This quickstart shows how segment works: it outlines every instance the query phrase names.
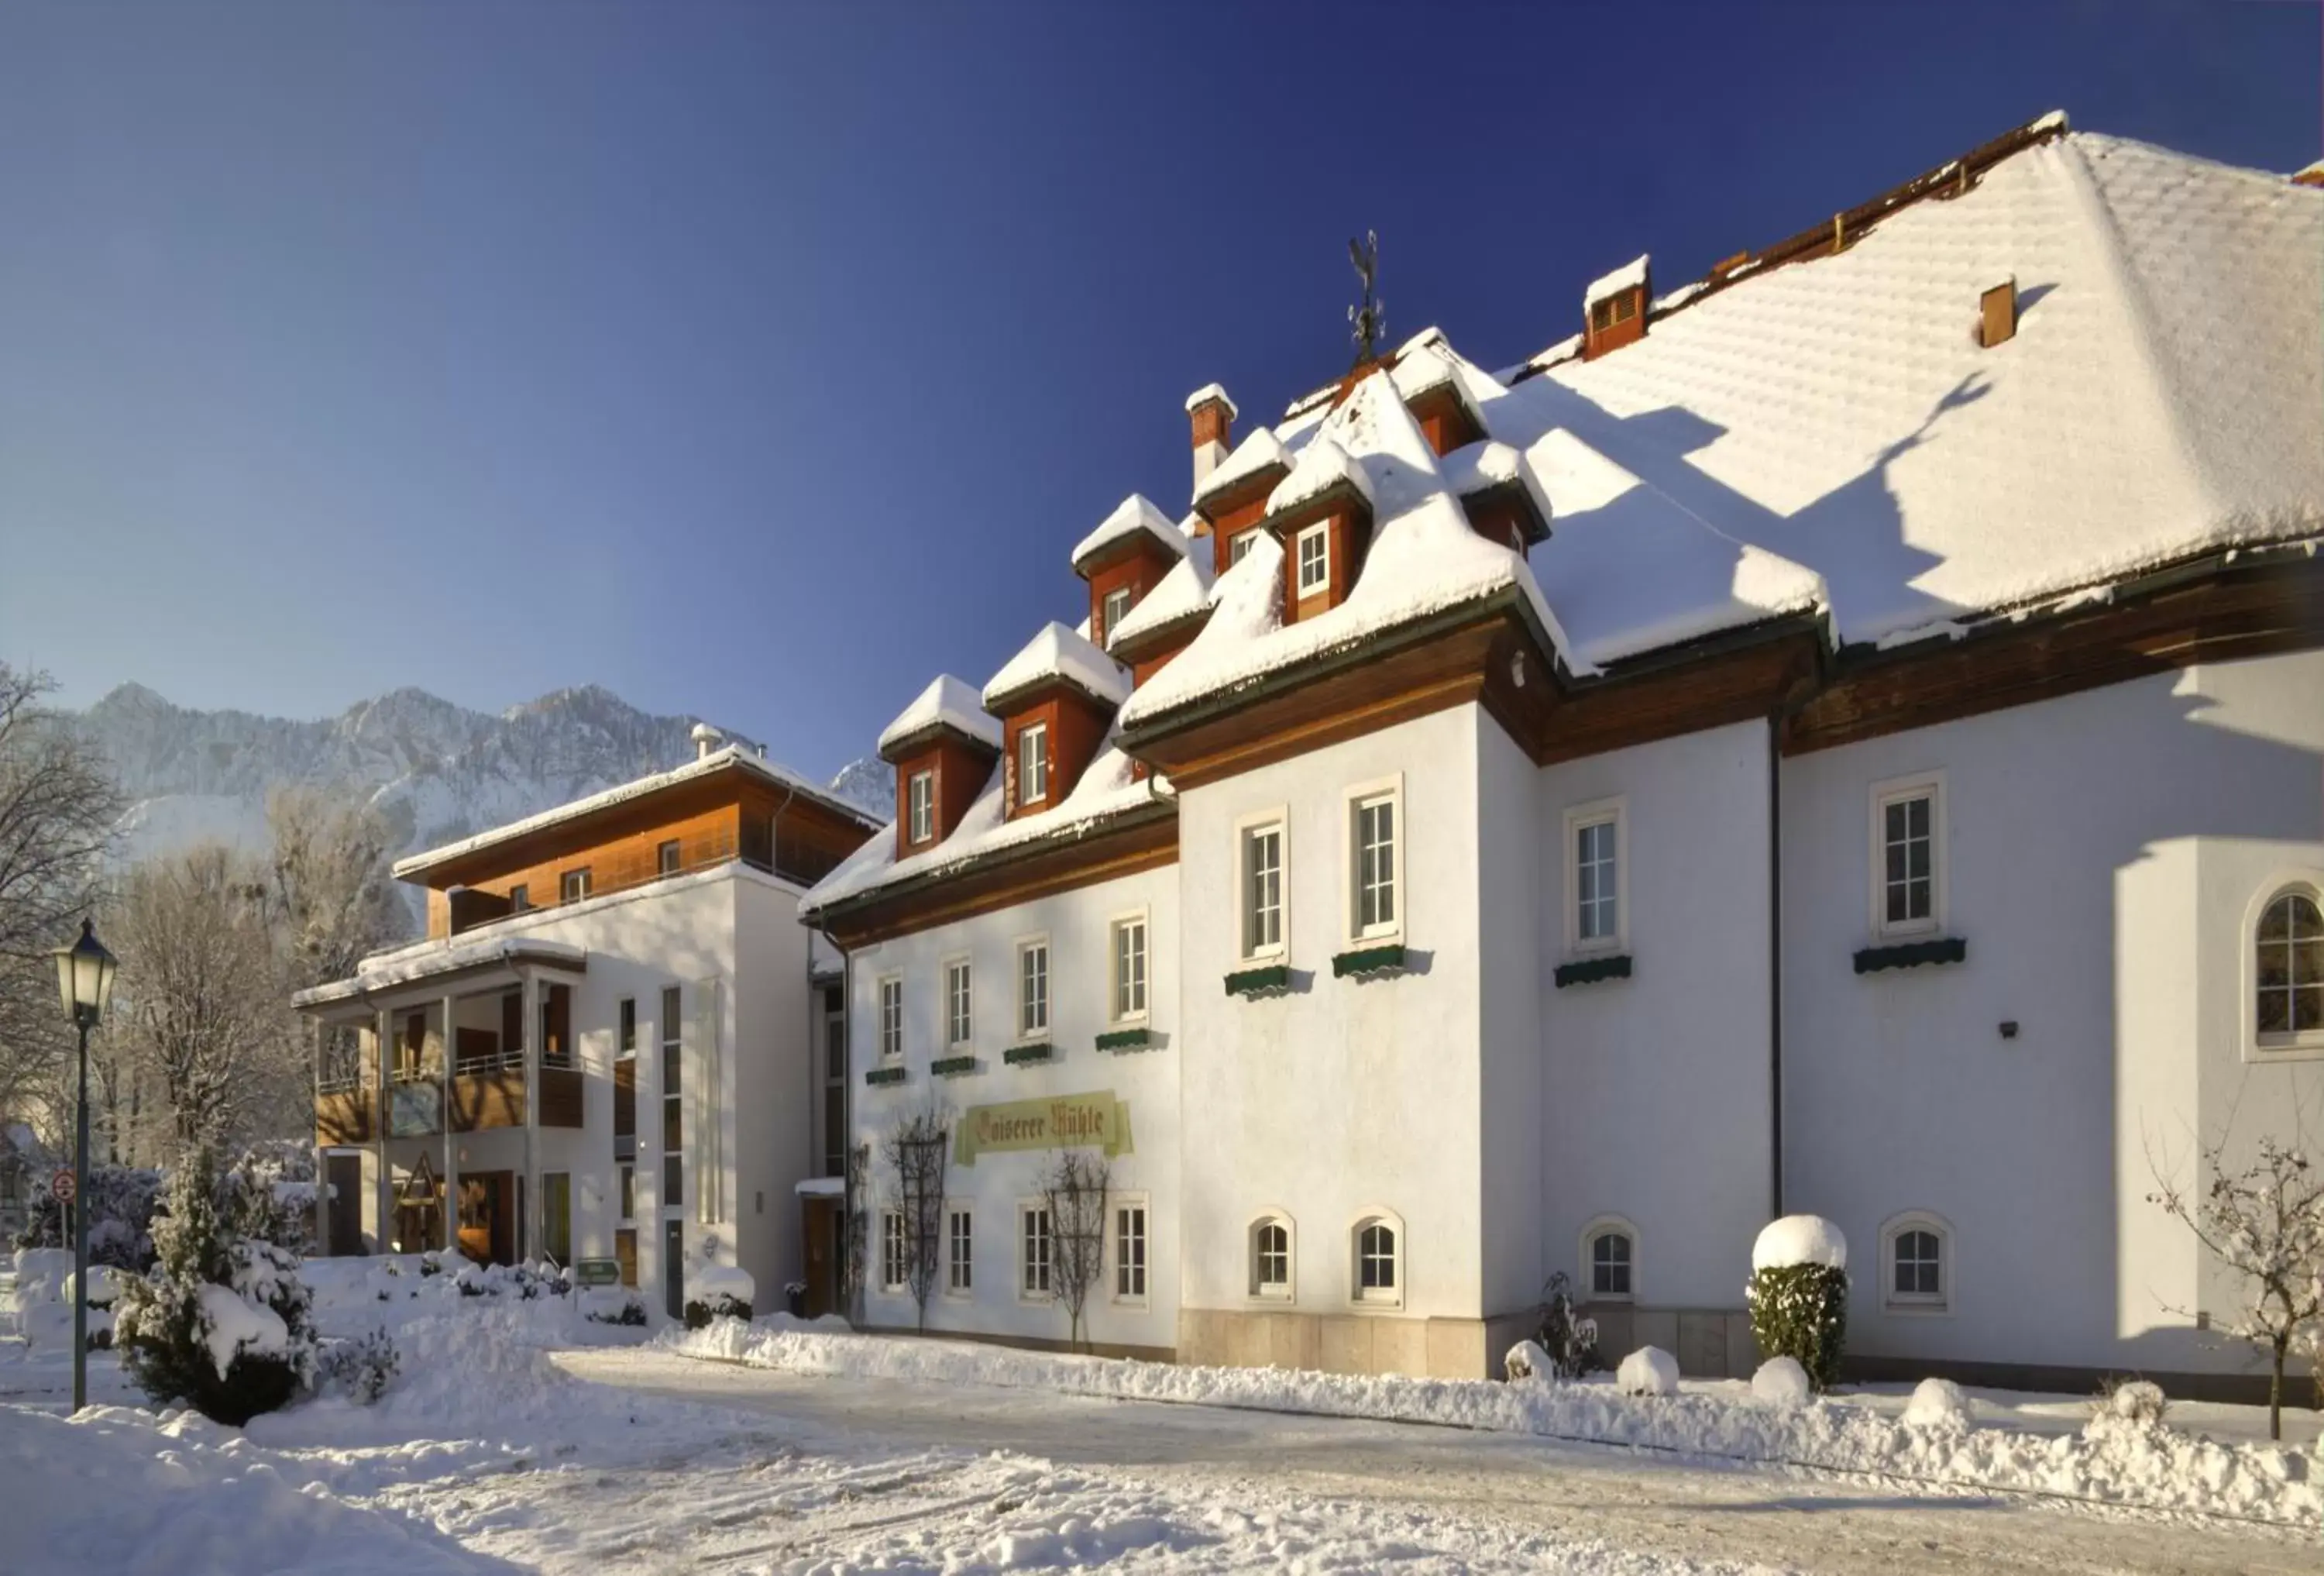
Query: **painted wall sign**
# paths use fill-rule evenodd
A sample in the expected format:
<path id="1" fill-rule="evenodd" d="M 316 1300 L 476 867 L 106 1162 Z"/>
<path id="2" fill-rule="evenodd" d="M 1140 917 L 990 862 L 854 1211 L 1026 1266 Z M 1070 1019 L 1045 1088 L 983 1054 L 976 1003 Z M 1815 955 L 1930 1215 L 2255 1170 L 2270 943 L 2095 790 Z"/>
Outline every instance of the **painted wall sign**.
<path id="1" fill-rule="evenodd" d="M 1098 1147 L 1109 1157 L 1133 1152 L 1129 1105 L 1109 1091 L 970 1107 L 957 1123 L 954 1162 L 972 1166 L 981 1152 L 1077 1147 Z"/>

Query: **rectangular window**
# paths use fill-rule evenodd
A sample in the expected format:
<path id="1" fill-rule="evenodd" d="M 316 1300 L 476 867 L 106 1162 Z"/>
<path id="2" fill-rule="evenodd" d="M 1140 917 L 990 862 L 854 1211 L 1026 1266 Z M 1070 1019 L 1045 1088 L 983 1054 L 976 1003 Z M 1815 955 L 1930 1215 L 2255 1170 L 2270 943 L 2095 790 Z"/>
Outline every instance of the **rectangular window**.
<path id="1" fill-rule="evenodd" d="M 560 876 L 560 901 L 566 903 L 576 902 L 589 897 L 592 888 L 592 873 L 589 868 L 563 871 Z"/>
<path id="2" fill-rule="evenodd" d="M 1147 918 L 1141 914 L 1115 920 L 1111 926 L 1110 978 L 1111 1019 L 1118 1023 L 1143 1020 L 1147 1012 Z"/>
<path id="3" fill-rule="evenodd" d="M 1400 854 L 1397 825 L 1400 792 L 1391 788 L 1385 791 L 1358 793 L 1350 799 L 1350 889 L 1352 895 L 1351 935 L 1357 939 L 1395 936 L 1401 929 L 1399 902 Z"/>
<path id="4" fill-rule="evenodd" d="M 1020 943 L 1018 953 L 1019 1005 L 1018 1037 L 1022 1041 L 1046 1037 L 1049 1030 L 1048 948 L 1045 940 Z"/>
<path id="5" fill-rule="evenodd" d="M 631 1164 L 622 1164 L 618 1167 L 619 1218 L 625 1221 L 633 1219 L 635 1214 L 635 1166 Z"/>
<path id="6" fill-rule="evenodd" d="M 970 1210 L 955 1208 L 948 1212 L 947 1239 L 947 1292 L 956 1295 L 969 1295 L 973 1290 L 973 1219 Z"/>
<path id="7" fill-rule="evenodd" d="M 908 783 L 908 825 L 909 840 L 915 844 L 930 841 L 934 834 L 933 771 L 922 770 L 912 774 Z"/>
<path id="8" fill-rule="evenodd" d="M 622 998 L 617 1004 L 617 1056 L 622 1058 L 633 1057 L 637 1048 L 637 1024 L 636 1003 L 634 998 Z"/>
<path id="9" fill-rule="evenodd" d="M 657 867 L 659 875 L 675 874 L 680 868 L 680 843 L 677 839 L 662 841 L 657 848 Z"/>
<path id="10" fill-rule="evenodd" d="M 902 980 L 897 976 L 881 980 L 879 986 L 879 1024 L 880 1053 L 884 1061 L 901 1057 L 903 1046 Z"/>
<path id="11" fill-rule="evenodd" d="M 571 1262 L 571 1246 L 570 1173 L 542 1173 L 540 1180 L 543 1217 L 543 1250 L 556 1265 L 564 1266 Z"/>
<path id="12" fill-rule="evenodd" d="M 1250 552 L 1257 539 L 1257 530 L 1245 530 L 1231 539 L 1229 545 L 1229 561 L 1230 567 L 1241 561 Z"/>
<path id="13" fill-rule="evenodd" d="M 1935 926 L 1935 793 L 1933 788 L 1917 788 L 1882 796 L 1878 804 L 1880 857 L 1880 927 L 1886 932 L 1900 934 Z"/>
<path id="14" fill-rule="evenodd" d="M 681 995 L 678 988 L 671 987 L 662 990 L 659 1031 L 661 1037 L 663 1187 L 659 1203 L 666 1208 L 680 1206 L 684 1202 L 683 1123 Z"/>
<path id="15" fill-rule="evenodd" d="M 510 888 L 509 898 L 512 912 L 518 913 L 528 911 L 531 907 L 529 895 L 529 886 L 525 883 L 516 883 Z"/>
<path id="16" fill-rule="evenodd" d="M 1243 955 L 1250 958 L 1283 952 L 1283 903 L 1284 825 L 1279 821 L 1246 828 L 1241 834 L 1240 865 L 1242 900 L 1241 934 Z"/>
<path id="17" fill-rule="evenodd" d="M 1565 812 L 1565 870 L 1567 890 L 1567 945 L 1575 953 L 1618 952 L 1626 945 L 1625 880 L 1626 838 L 1622 801 L 1611 800 L 1576 806 Z"/>
<path id="18" fill-rule="evenodd" d="M 900 1294 L 907 1288 L 907 1261 L 905 1220 L 900 1211 L 891 1209 L 882 1212 L 881 1258 L 881 1283 L 882 1290 L 890 1294 Z"/>
<path id="19" fill-rule="evenodd" d="M 973 1039 L 972 992 L 972 970 L 970 961 L 964 959 L 952 961 L 945 965 L 945 984 L 947 1046 L 963 1047 Z"/>
<path id="20" fill-rule="evenodd" d="M 824 1116 L 824 1175 L 844 1175 L 847 1142 L 847 1073 L 848 1055 L 846 1018 L 836 1009 L 825 1010 L 825 1067 Z M 827 1000 L 838 1000 L 838 991 L 830 991 Z"/>
<path id="21" fill-rule="evenodd" d="M 1124 586 L 1108 592 L 1102 600 L 1098 643 L 1102 645 L 1108 640 L 1130 610 L 1132 594 L 1130 588 Z"/>
<path id="22" fill-rule="evenodd" d="M 1020 806 L 1046 802 L 1048 792 L 1047 727 L 1046 723 L 1034 723 L 1020 731 L 1018 742 L 1019 770 L 1019 802 Z"/>
<path id="23" fill-rule="evenodd" d="M 1329 548 L 1329 524 L 1325 523 L 1309 527 L 1300 532 L 1296 539 L 1297 562 L 1297 596 L 1305 598 L 1328 590 L 1330 578 Z"/>
<path id="24" fill-rule="evenodd" d="M 1117 1302 L 1143 1303 L 1148 1296 L 1148 1241 L 1146 1202 L 1142 1198 L 1119 1202 L 1114 1208 L 1114 1298 Z"/>
<path id="25" fill-rule="evenodd" d="M 1046 1299 L 1053 1295 L 1052 1265 L 1053 1245 L 1050 1212 L 1044 1204 L 1020 1204 L 1020 1296 L 1028 1299 Z"/>

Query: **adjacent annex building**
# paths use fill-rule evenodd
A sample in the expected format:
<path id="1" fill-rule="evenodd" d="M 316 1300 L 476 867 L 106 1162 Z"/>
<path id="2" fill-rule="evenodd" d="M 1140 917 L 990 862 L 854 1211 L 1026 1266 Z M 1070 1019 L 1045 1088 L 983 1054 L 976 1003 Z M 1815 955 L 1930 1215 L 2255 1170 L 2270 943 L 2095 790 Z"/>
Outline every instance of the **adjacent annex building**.
<path id="1" fill-rule="evenodd" d="M 796 1190 L 842 1167 L 844 1106 L 828 1059 L 839 1002 L 816 977 L 818 950 L 795 917 L 799 896 L 880 824 L 814 784 L 697 727 L 696 760 L 400 862 L 393 873 L 427 889 L 428 936 L 364 960 L 353 977 L 298 993 L 293 1003 L 317 1030 L 316 1133 L 323 1179 L 333 1185 L 319 1234 L 330 1253 L 459 1250 L 480 1264 L 606 1258 L 674 1315 L 681 1312 L 688 1264 L 739 1264 L 770 1296 L 808 1255 Z"/>
<path id="2" fill-rule="evenodd" d="M 808 892 L 801 912 L 845 954 L 848 1070 L 870 1325 L 917 1323 L 881 1139 L 911 1112 L 937 1112 L 951 1137 L 930 1329 L 1041 1342 L 1065 1336 L 1038 1173 L 1056 1144 L 1101 1146 L 1116 1191 L 1088 1332 L 1101 1349 L 1356 1371 L 1482 1374 L 1528 1323 L 1549 1275 L 1572 1276 L 1614 1351 L 1652 1341 L 1696 1374 L 1749 1371 L 1742 1291 L 1756 1230 L 1791 1210 L 1831 1216 L 1854 1248 L 1850 1342 L 1859 1370 L 2065 1387 L 2126 1368 L 2218 1390 L 2247 1366 L 2199 1327 L 2231 1291 L 2146 1197 L 2155 1171 L 2324 1123 L 2324 189 L 2070 128 L 2054 115 L 1661 295 L 1644 257 L 1588 287 L 1572 337 L 1495 373 L 1423 332 L 1238 438 L 1235 404 L 1215 386 L 1189 400 L 1195 487 L 1182 517 L 1133 496 L 1072 550 L 1089 597 L 981 686 L 940 677 L 886 731 L 896 823 Z"/>

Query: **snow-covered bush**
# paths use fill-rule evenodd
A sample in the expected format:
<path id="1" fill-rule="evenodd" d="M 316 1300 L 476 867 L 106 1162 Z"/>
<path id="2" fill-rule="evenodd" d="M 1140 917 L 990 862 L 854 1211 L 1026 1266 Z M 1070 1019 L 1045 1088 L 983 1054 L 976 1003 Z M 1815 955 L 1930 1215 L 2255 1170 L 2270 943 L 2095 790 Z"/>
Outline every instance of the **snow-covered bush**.
<path id="1" fill-rule="evenodd" d="M 1617 1373 L 1617 1387 L 1624 1395 L 1667 1396 L 1677 1395 L 1680 1374 L 1676 1358 L 1658 1348 L 1647 1345 L 1634 1351 L 1623 1359 Z"/>
<path id="2" fill-rule="evenodd" d="M 1787 1355 L 1799 1362 L 1819 1391 L 1835 1383 L 1845 1342 L 1848 1290 L 1846 1241 L 1837 1226 L 1821 1217 L 1803 1214 L 1783 1217 L 1763 1229 L 1755 1242 L 1747 1295 L 1755 1340 L 1763 1359 Z"/>
<path id="3" fill-rule="evenodd" d="M 265 1241 L 301 1256 L 313 1250 L 317 1185 L 313 1144 L 299 1140 L 268 1140 L 247 1147 L 218 1178 L 218 1207 L 221 1217 L 235 1235 Z"/>
<path id="4" fill-rule="evenodd" d="M 386 1329 L 374 1329 L 358 1336 L 324 1342 L 317 1351 L 315 1388 L 318 1394 L 337 1394 L 361 1405 L 375 1402 L 400 1371 L 400 1354 L 392 1335 Z"/>
<path id="5" fill-rule="evenodd" d="M 1537 1378 L 1547 1378 L 1554 1375 L 1553 1360 L 1540 1343 L 1532 1340 L 1525 1340 L 1513 1346 L 1505 1356 L 1504 1368 L 1506 1379 L 1512 1383 Z"/>
<path id="6" fill-rule="evenodd" d="M 90 1350 L 106 1350 L 114 1347 L 115 1309 L 128 1277 L 113 1267 L 92 1264 L 89 1274 L 87 1327 L 88 1343 Z M 71 1274 L 67 1274 L 58 1293 L 60 1325 L 65 1341 L 69 1341 L 70 1317 L 77 1295 L 77 1281 Z"/>
<path id="7" fill-rule="evenodd" d="M 649 1321 L 644 1300 L 634 1291 L 621 1287 L 593 1287 L 583 1293 L 580 1304 L 585 1318 L 593 1323 L 622 1326 L 644 1327 Z"/>
<path id="8" fill-rule="evenodd" d="M 688 1329 L 702 1329 L 719 1317 L 734 1317 L 747 1323 L 752 1318 L 755 1284 L 749 1273 L 736 1267 L 707 1262 L 693 1266 L 686 1277 L 690 1295 L 683 1306 L 684 1323 Z"/>
<path id="9" fill-rule="evenodd" d="M 212 1420 L 237 1426 L 288 1402 L 313 1374 L 314 1340 L 306 1322 L 309 1294 L 299 1274 L 296 1256 L 267 1241 L 235 1238 L 222 1227 L 217 1208 L 217 1175 L 209 1153 L 199 1149 L 188 1156 L 173 1175 L 162 1213 L 153 1223 L 158 1262 L 152 1274 L 126 1286 L 115 1323 L 125 1371 L 156 1405 L 188 1404 Z"/>
<path id="10" fill-rule="evenodd" d="M 1568 1277 L 1561 1271 L 1553 1274 L 1544 1289 L 1540 1320 L 1536 1340 L 1550 1359 L 1549 1373 L 1559 1378 L 1574 1378 L 1603 1367 L 1597 1350 L 1598 1331 L 1593 1319 L 1576 1316 Z"/>
<path id="11" fill-rule="evenodd" d="M 88 1202 L 90 1261 L 143 1275 L 152 1265 L 155 1250 L 150 1229 L 161 1185 L 161 1173 L 149 1169 L 100 1165 L 90 1169 L 86 1196 Z M 66 1228 L 63 1207 L 44 1192 L 33 1201 L 24 1227 L 13 1242 L 17 1248 L 72 1249 L 71 1235 Z"/>
<path id="12" fill-rule="evenodd" d="M 2163 1424 L 2169 1402 L 2161 1386 L 2151 1381 L 2134 1379 L 2110 1379 L 2102 1387 L 2093 1404 L 2094 1415 L 2138 1429 L 2158 1428 Z"/>
<path id="13" fill-rule="evenodd" d="M 1968 1399 L 1960 1386 L 1950 1380 L 1934 1377 L 1925 1378 L 1915 1387 L 1902 1417 L 1905 1424 L 1918 1428 L 1944 1428 L 1965 1429 L 1970 1425 L 1971 1415 Z"/>
<path id="14" fill-rule="evenodd" d="M 1813 1387 L 1803 1367 L 1794 1358 L 1779 1355 L 1765 1361 L 1754 1374 L 1750 1386 L 1755 1398 L 1762 1402 L 1783 1406 L 1803 1405 L 1812 1398 Z"/>

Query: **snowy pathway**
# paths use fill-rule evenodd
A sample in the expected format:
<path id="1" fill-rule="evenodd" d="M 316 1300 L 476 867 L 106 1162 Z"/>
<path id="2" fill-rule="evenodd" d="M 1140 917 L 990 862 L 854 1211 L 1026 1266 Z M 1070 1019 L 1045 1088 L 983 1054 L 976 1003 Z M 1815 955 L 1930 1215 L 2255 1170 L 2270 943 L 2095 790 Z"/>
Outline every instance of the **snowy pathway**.
<path id="1" fill-rule="evenodd" d="M 1420 1566 L 1647 1571 L 1752 1565 L 1819 1571 L 1916 1570 L 1943 1571 L 2318 1571 L 2324 1557 L 2314 1538 L 2234 1523 L 2084 1509 L 2006 1497 L 1933 1497 L 1870 1479 L 1766 1471 L 1459 1430 L 1065 1396 L 1032 1391 L 793 1376 L 637 1350 L 558 1353 L 558 1365 L 579 1378 L 661 1396 L 779 1415 L 786 1440 L 805 1452 L 844 1454 L 866 1470 L 934 1471 L 964 1491 L 956 1507 L 926 1491 L 899 1518 L 942 1543 L 945 1520 L 991 1516 L 984 1470 L 939 1466 L 931 1451 L 1007 1452 L 1027 1458 L 1018 1469 L 1085 1473 L 1115 1497 L 1142 1498 L 1195 1524 L 1234 1509 L 1288 1515 L 1321 1556 L 1335 1535 L 1368 1542 L 1376 1562 L 1383 1527 L 1396 1528 Z M 867 1448 L 884 1444 L 896 1452 L 886 1469 L 866 1461 Z M 784 1551 L 803 1553 L 835 1528 L 827 1525 Z M 1244 1568 L 1224 1540 L 1215 1568 Z"/>

